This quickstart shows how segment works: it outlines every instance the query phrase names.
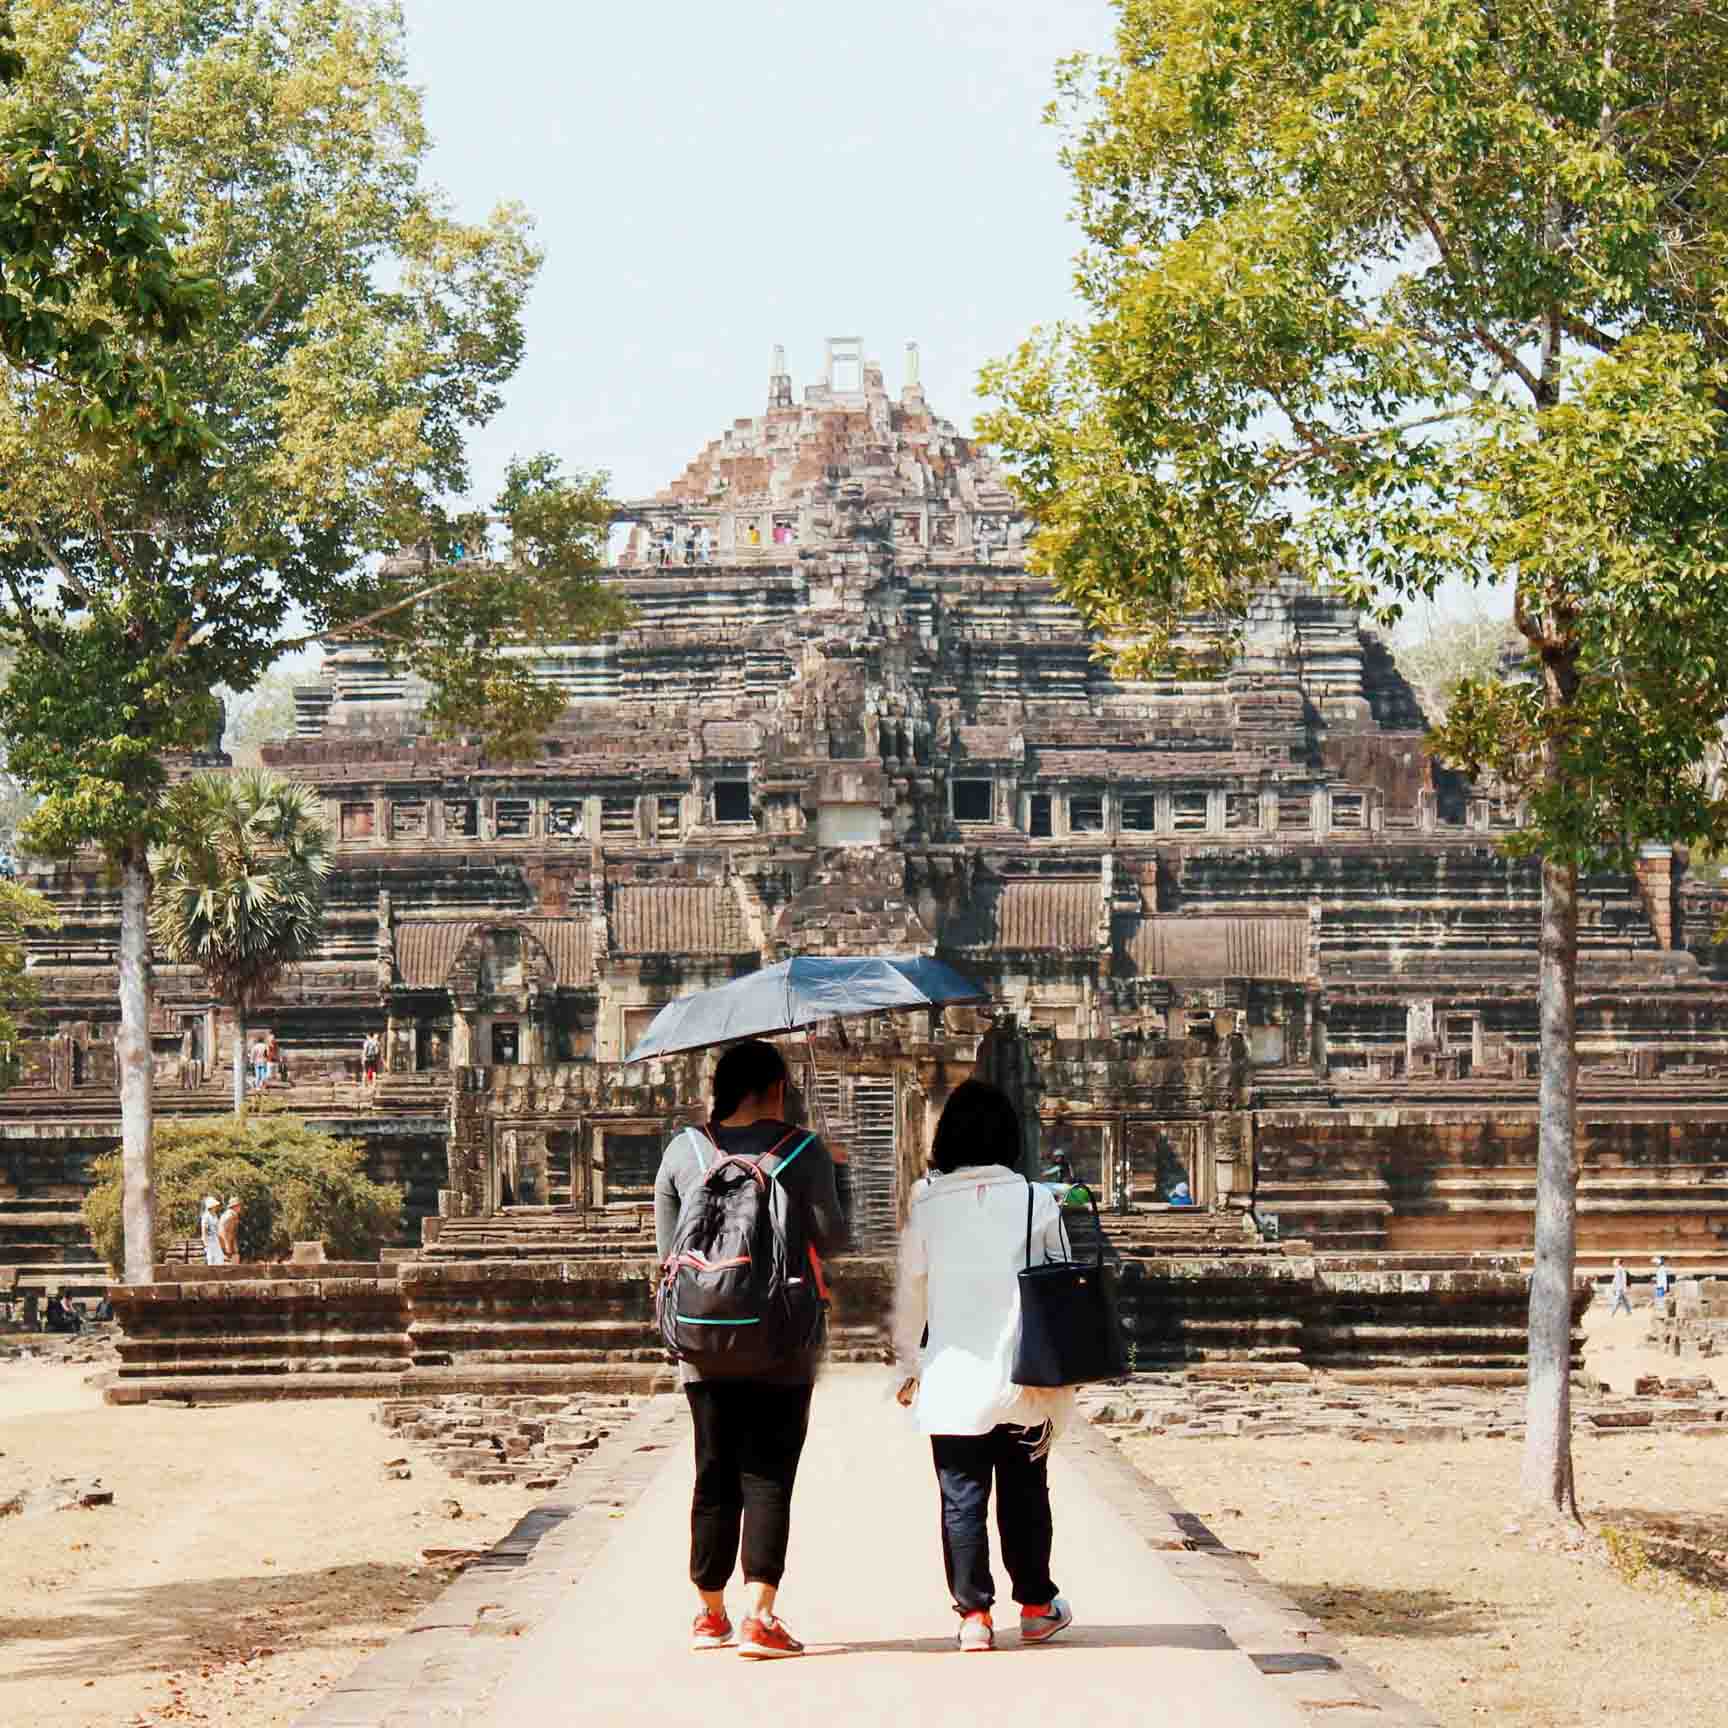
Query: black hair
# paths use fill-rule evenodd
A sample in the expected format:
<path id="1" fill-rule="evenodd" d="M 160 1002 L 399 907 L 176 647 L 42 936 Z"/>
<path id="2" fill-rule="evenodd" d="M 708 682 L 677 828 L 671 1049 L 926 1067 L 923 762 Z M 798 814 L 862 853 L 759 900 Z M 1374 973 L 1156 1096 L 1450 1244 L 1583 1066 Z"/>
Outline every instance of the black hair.
<path id="1" fill-rule="evenodd" d="M 710 1121 L 717 1123 L 734 1114 L 745 1100 L 762 1094 L 788 1079 L 788 1069 L 782 1054 L 774 1045 L 762 1040 L 749 1040 L 728 1048 L 717 1061 L 713 1081 L 713 1100 Z"/>
<path id="2" fill-rule="evenodd" d="M 930 1161 L 936 1172 L 946 1174 L 965 1167 L 995 1164 L 1017 1169 L 1021 1161 L 1022 1151 L 1019 1116 L 1009 1098 L 999 1088 L 979 1080 L 967 1080 L 954 1090 L 944 1107 L 935 1132 Z"/>

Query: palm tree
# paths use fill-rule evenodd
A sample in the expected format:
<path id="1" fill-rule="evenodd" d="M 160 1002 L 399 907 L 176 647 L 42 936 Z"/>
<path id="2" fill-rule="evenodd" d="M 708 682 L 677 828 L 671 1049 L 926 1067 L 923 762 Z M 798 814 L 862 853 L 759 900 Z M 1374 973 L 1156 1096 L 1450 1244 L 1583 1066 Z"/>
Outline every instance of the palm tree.
<path id="1" fill-rule="evenodd" d="M 163 839 L 152 860 L 156 886 L 150 925 L 155 942 L 165 959 L 201 967 L 218 999 L 234 1010 L 234 1111 L 244 1115 L 247 1017 L 290 966 L 312 952 L 322 927 L 327 834 L 309 789 L 259 770 L 194 777 L 171 789 L 165 801 Z"/>

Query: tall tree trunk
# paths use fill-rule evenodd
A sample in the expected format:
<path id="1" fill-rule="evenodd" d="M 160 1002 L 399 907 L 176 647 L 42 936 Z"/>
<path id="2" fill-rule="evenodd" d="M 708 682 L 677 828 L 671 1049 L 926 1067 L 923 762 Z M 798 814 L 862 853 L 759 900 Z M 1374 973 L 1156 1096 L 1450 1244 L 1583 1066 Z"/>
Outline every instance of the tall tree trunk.
<path id="1" fill-rule="evenodd" d="M 155 1256 L 155 1196 L 153 1176 L 153 1059 L 151 1039 L 151 984 L 148 924 L 152 880 L 147 855 L 141 844 L 129 849 L 121 865 L 121 923 L 119 953 L 120 1026 L 116 1046 L 122 1128 L 122 1210 L 126 1283 L 149 1283 Z"/>
<path id="2" fill-rule="evenodd" d="M 1539 1133 L 1533 1276 L 1529 1295 L 1526 1430 L 1522 1475 L 1524 1499 L 1544 1512 L 1577 1518 L 1571 1446 L 1570 1368 L 1572 1292 L 1576 1251 L 1576 1193 L 1578 1173 L 1575 1150 L 1577 1071 L 1575 1032 L 1577 940 L 1577 872 L 1575 866 L 1543 860 L 1539 1001 L 1540 1043 Z"/>
<path id="3" fill-rule="evenodd" d="M 248 1063 L 246 1015 L 244 1007 L 237 1004 L 235 1010 L 233 1054 L 233 1112 L 236 1117 L 243 1117 L 246 1112 L 246 1098 Z"/>

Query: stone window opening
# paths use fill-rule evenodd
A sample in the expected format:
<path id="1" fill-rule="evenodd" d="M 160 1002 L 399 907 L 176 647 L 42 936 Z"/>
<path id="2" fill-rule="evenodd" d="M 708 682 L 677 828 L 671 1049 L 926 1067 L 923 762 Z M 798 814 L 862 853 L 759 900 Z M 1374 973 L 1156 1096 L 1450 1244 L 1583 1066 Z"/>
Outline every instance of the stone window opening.
<path id="1" fill-rule="evenodd" d="M 637 833 L 637 807 L 635 798 L 614 796 L 602 798 L 600 829 L 602 836 L 631 838 Z"/>
<path id="2" fill-rule="evenodd" d="M 1359 793 L 1344 794 L 1334 793 L 1331 800 L 1332 825 L 1335 829 L 1362 830 L 1365 826 L 1365 797 Z"/>
<path id="3" fill-rule="evenodd" d="M 745 824 L 753 822 L 748 779 L 717 780 L 712 790 L 714 821 L 718 824 Z"/>
<path id="4" fill-rule="evenodd" d="M 952 804 L 955 821 L 964 824 L 983 824 L 993 820 L 994 787 L 992 781 L 985 779 L 955 780 L 952 784 Z"/>
<path id="5" fill-rule="evenodd" d="M 1174 795 L 1172 808 L 1173 830 L 1177 832 L 1204 832 L 1208 826 L 1208 795 L 1204 792 L 1183 792 Z"/>
<path id="6" fill-rule="evenodd" d="M 1225 825 L 1227 829 L 1236 830 L 1255 829 L 1260 826 L 1260 799 L 1256 793 L 1227 793 L 1225 804 Z"/>
<path id="7" fill-rule="evenodd" d="M 1053 800 L 1051 794 L 1037 793 L 1029 797 L 1028 833 L 1030 838 L 1051 838 L 1053 834 Z"/>
<path id="8" fill-rule="evenodd" d="M 1121 827 L 1126 832 L 1154 832 L 1156 828 L 1156 798 L 1151 795 L 1131 795 L 1123 798 L 1121 806 Z"/>
<path id="9" fill-rule="evenodd" d="M 1281 795 L 1278 800 L 1277 825 L 1282 830 L 1311 828 L 1313 818 L 1313 808 L 1311 795 L 1304 793 L 1297 795 Z"/>
<path id="10" fill-rule="evenodd" d="M 661 840 L 676 840 L 682 833 L 682 799 L 675 797 L 660 797 L 656 805 L 656 837 Z"/>
<path id="11" fill-rule="evenodd" d="M 585 830 L 585 811 L 582 801 L 555 801 L 549 806 L 548 831 L 551 836 L 573 840 L 583 838 Z"/>
<path id="12" fill-rule="evenodd" d="M 372 839 L 374 833 L 375 809 L 371 802 L 354 802 L 341 804 L 339 822 L 341 839 L 345 841 Z"/>
<path id="13" fill-rule="evenodd" d="M 427 832 L 428 811 L 425 802 L 394 802 L 391 807 L 391 838 L 396 839 L 423 838 Z"/>
<path id="14" fill-rule="evenodd" d="M 477 833 L 477 810 L 474 800 L 445 800 L 443 808 L 444 834 L 455 837 L 475 837 Z"/>
<path id="15" fill-rule="evenodd" d="M 533 808 L 532 801 L 527 799 L 498 799 L 495 804 L 495 833 L 498 838 L 527 838 L 531 833 Z"/>
<path id="16" fill-rule="evenodd" d="M 513 1066 L 519 1064 L 520 1042 L 520 1024 L 515 1021 L 494 1021 L 491 1028 L 491 1062 L 497 1066 Z"/>
<path id="17" fill-rule="evenodd" d="M 1088 833 L 1101 832 L 1104 827 L 1104 800 L 1102 794 L 1088 793 L 1084 794 L 1071 794 L 1069 800 L 1069 827 L 1071 833 Z"/>

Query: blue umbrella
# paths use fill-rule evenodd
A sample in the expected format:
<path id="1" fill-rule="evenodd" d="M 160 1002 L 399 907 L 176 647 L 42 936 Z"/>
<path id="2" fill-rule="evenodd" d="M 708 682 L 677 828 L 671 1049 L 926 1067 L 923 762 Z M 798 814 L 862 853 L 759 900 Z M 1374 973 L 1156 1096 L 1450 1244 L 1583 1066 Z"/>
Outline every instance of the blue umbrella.
<path id="1" fill-rule="evenodd" d="M 853 957 L 797 957 L 665 1005 L 625 1060 L 633 1062 L 758 1036 L 788 1033 L 844 1016 L 989 1001 L 984 988 L 934 959 L 916 955 Z"/>

